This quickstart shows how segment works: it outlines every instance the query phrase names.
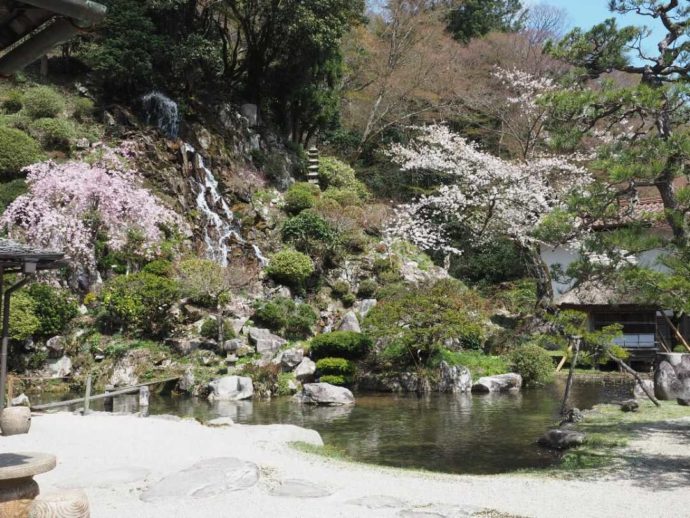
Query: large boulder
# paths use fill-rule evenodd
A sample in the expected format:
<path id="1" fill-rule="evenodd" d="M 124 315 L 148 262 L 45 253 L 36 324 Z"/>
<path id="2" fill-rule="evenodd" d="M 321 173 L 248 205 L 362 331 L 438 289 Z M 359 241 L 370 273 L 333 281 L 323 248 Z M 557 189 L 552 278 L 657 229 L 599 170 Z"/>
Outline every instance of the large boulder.
<path id="1" fill-rule="evenodd" d="M 450 366 L 447 362 L 442 361 L 439 368 L 440 372 L 440 378 L 438 384 L 438 389 L 440 392 L 463 393 L 471 392 L 472 386 L 472 378 L 469 369 L 463 366 Z"/>
<path id="2" fill-rule="evenodd" d="M 187 355 L 198 349 L 202 347 L 204 341 L 198 338 L 184 337 L 179 338 L 174 338 L 168 339 L 166 343 L 178 353 L 182 355 Z"/>
<path id="3" fill-rule="evenodd" d="M 377 304 L 377 299 L 365 299 L 361 301 L 356 305 L 360 318 L 364 319 L 368 314 Z"/>
<path id="4" fill-rule="evenodd" d="M 208 386 L 210 392 L 208 398 L 211 401 L 237 401 L 252 398 L 254 393 L 253 384 L 251 378 L 239 376 L 227 376 L 211 381 Z"/>
<path id="5" fill-rule="evenodd" d="M 353 311 L 349 311 L 344 317 L 339 327 L 339 331 L 350 331 L 358 333 L 361 333 L 361 328 L 358 320 L 356 315 Z"/>
<path id="6" fill-rule="evenodd" d="M 351 391 L 346 388 L 332 385 L 327 383 L 312 383 L 303 385 L 303 391 L 296 395 L 297 400 L 304 404 L 331 406 L 351 405 L 355 403 L 354 397 Z"/>
<path id="7" fill-rule="evenodd" d="M 65 349 L 66 341 L 65 337 L 57 335 L 47 340 L 46 346 L 51 357 L 61 357 L 63 354 Z"/>
<path id="8" fill-rule="evenodd" d="M 255 346 L 257 352 L 263 356 L 271 356 L 288 341 L 279 336 L 273 334 L 267 329 L 263 329 L 254 327 L 250 327 L 248 331 L 249 342 Z"/>
<path id="9" fill-rule="evenodd" d="M 291 371 L 301 364 L 304 358 L 304 353 L 303 349 L 295 348 L 284 350 L 281 359 L 281 365 L 283 369 L 287 371 Z"/>
<path id="10" fill-rule="evenodd" d="M 519 374 L 513 373 L 509 373 L 499 375 L 483 377 L 478 380 L 472 387 L 472 392 L 479 393 L 503 392 L 516 391 L 520 389 L 522 385 L 522 378 Z"/>
<path id="11" fill-rule="evenodd" d="M 654 390 L 656 398 L 662 400 L 690 399 L 690 354 L 680 353 L 658 353 L 656 361 L 654 381 Z"/>
<path id="12" fill-rule="evenodd" d="M 295 377 L 298 381 L 303 382 L 312 380 L 316 371 L 316 364 L 309 358 L 304 357 L 294 371 Z"/>
<path id="13" fill-rule="evenodd" d="M 548 431 L 537 441 L 539 445 L 551 449 L 562 450 L 581 445 L 585 442 L 586 437 L 584 433 L 569 429 L 553 429 Z"/>
<path id="14" fill-rule="evenodd" d="M 71 375 L 72 371 L 72 363 L 71 359 L 67 356 L 63 356 L 59 359 L 49 360 L 47 363 L 47 370 L 49 377 L 54 378 L 63 378 Z"/>
<path id="15" fill-rule="evenodd" d="M 637 383 L 636 383 L 633 390 L 633 394 L 635 398 L 648 398 L 641 386 Z M 653 395 L 655 391 L 654 386 L 654 382 L 651 380 L 642 380 L 642 383 L 649 392 L 649 393 Z"/>

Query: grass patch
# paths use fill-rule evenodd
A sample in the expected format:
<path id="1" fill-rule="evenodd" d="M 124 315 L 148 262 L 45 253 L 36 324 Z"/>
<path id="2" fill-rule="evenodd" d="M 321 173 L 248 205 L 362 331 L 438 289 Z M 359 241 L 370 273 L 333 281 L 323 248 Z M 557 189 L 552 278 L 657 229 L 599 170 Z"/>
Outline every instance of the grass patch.
<path id="1" fill-rule="evenodd" d="M 289 446 L 301 452 L 320 456 L 321 457 L 342 461 L 355 462 L 344 449 L 331 445 L 319 446 L 304 442 L 290 442 Z"/>
<path id="2" fill-rule="evenodd" d="M 441 359 L 452 365 L 461 365 L 467 367 L 471 372 L 473 379 L 484 376 L 488 376 L 502 374 L 509 372 L 509 362 L 505 357 L 487 355 L 480 351 L 460 351 L 460 352 L 445 350 L 441 350 Z"/>

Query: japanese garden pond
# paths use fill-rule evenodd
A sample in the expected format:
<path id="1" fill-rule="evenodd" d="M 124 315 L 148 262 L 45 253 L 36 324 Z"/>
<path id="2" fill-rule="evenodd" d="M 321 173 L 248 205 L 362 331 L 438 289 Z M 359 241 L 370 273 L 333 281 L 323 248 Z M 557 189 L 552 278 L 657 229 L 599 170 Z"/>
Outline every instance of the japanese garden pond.
<path id="1" fill-rule="evenodd" d="M 538 389 L 526 389 L 519 393 L 494 395 L 436 394 L 424 395 L 356 394 L 357 404 L 352 407 L 313 407 L 300 405 L 288 398 L 279 398 L 267 401 L 217 402 L 212 404 L 202 400 L 187 398 L 152 396 L 150 404 L 150 414 L 172 414 L 206 421 L 218 417 L 230 417 L 238 424 L 293 424 L 317 430 L 322 436 L 325 444 L 343 451 L 354 460 L 390 466 L 454 473 L 488 474 L 508 472 L 528 468 L 545 468 L 559 462 L 559 454 L 537 447 L 535 440 L 557 421 L 564 380 L 559 378 L 553 383 Z M 590 408 L 595 404 L 629 398 L 632 385 L 618 381 L 576 381 L 573 388 L 571 404 L 581 409 Z M 137 396 L 124 396 L 115 399 L 115 411 L 137 411 Z M 94 402 L 93 409 L 102 409 L 102 402 Z"/>

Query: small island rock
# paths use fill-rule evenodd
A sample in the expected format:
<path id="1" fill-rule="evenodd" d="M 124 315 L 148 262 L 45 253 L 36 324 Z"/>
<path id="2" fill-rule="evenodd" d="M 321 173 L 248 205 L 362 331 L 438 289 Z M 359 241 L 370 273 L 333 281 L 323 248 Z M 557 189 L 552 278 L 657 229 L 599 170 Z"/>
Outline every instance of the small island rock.
<path id="1" fill-rule="evenodd" d="M 513 373 L 509 373 L 499 375 L 483 377 L 478 380 L 472 387 L 472 392 L 479 393 L 506 392 L 519 390 L 522 386 L 522 378 L 519 374 Z"/>
<path id="2" fill-rule="evenodd" d="M 326 383 L 312 383 L 303 385 L 303 391 L 295 396 L 297 400 L 304 404 L 331 406 L 351 405 L 355 403 L 354 397 L 351 391 L 346 388 L 333 385 Z"/>

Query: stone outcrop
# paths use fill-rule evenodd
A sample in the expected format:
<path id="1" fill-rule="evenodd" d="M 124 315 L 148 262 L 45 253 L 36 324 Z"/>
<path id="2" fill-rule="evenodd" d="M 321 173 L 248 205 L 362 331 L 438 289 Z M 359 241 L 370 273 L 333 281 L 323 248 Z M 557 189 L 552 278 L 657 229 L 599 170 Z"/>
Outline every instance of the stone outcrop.
<path id="1" fill-rule="evenodd" d="M 690 354 L 678 353 L 658 353 L 655 366 L 654 387 L 654 392 L 657 399 L 663 400 L 690 399 Z"/>
<path id="2" fill-rule="evenodd" d="M 236 401 L 253 398 L 254 390 L 252 379 L 248 377 L 236 376 L 228 376 L 211 381 L 208 386 L 210 392 L 208 398 L 211 401 Z"/>
<path id="3" fill-rule="evenodd" d="M 296 379 L 301 382 L 311 381 L 313 378 L 316 371 L 316 364 L 310 359 L 305 357 L 295 369 L 294 372 Z"/>
<path id="4" fill-rule="evenodd" d="M 356 307 L 358 311 L 360 318 L 364 319 L 368 314 L 377 304 L 377 299 L 365 299 L 357 303 Z"/>
<path id="5" fill-rule="evenodd" d="M 67 356 L 62 356 L 61 358 L 53 360 L 49 360 L 47 363 L 47 371 L 49 376 L 53 378 L 63 378 L 71 375 L 72 371 L 72 363 L 71 359 Z"/>
<path id="6" fill-rule="evenodd" d="M 472 392 L 477 393 L 484 393 L 503 392 L 518 391 L 522 386 L 522 378 L 519 374 L 513 373 L 508 373 L 499 375 L 483 377 L 478 380 L 472 387 Z"/>
<path id="7" fill-rule="evenodd" d="M 62 336 L 57 335 L 51 338 L 46 341 L 46 346 L 51 357 L 60 357 L 64 352 L 66 343 L 66 339 Z"/>
<path id="8" fill-rule="evenodd" d="M 341 331 L 349 331 L 359 333 L 361 333 L 361 328 L 358 320 L 356 314 L 352 311 L 348 311 L 344 317 L 338 329 Z"/>
<path id="9" fill-rule="evenodd" d="M 633 390 L 633 394 L 635 398 L 647 398 L 647 397 L 644 391 L 640 386 L 640 385 L 636 383 Z M 648 391 L 653 395 L 655 391 L 654 386 L 654 382 L 651 380 L 643 380 L 642 382 Z"/>
<path id="10" fill-rule="evenodd" d="M 552 449 L 561 450 L 567 449 L 584 444 L 586 437 L 584 433 L 568 429 L 553 429 L 548 431 L 538 440 L 538 444 L 541 446 Z"/>
<path id="11" fill-rule="evenodd" d="M 463 366 L 450 366 L 447 362 L 443 361 L 440 365 L 440 378 L 438 384 L 438 391 L 442 392 L 459 393 L 466 393 L 471 391 L 472 387 L 472 378 L 469 369 Z"/>
<path id="12" fill-rule="evenodd" d="M 287 371 L 291 371 L 300 365 L 304 358 L 304 352 L 302 349 L 294 348 L 283 351 L 281 358 L 281 365 L 283 369 Z"/>
<path id="13" fill-rule="evenodd" d="M 355 403 L 354 397 L 351 391 L 346 388 L 332 385 L 327 383 L 312 383 L 303 385 L 303 391 L 295 396 L 298 401 L 304 404 L 331 406 L 351 405 Z"/>
<path id="14" fill-rule="evenodd" d="M 256 351 L 263 356 L 271 356 L 288 341 L 279 336 L 272 334 L 269 329 L 264 329 L 253 327 L 248 328 L 248 335 L 250 343 L 256 347 Z"/>

